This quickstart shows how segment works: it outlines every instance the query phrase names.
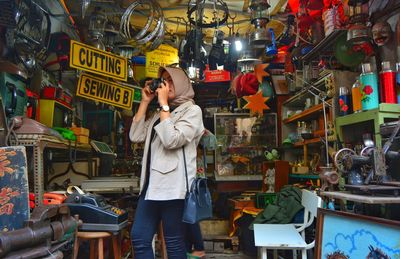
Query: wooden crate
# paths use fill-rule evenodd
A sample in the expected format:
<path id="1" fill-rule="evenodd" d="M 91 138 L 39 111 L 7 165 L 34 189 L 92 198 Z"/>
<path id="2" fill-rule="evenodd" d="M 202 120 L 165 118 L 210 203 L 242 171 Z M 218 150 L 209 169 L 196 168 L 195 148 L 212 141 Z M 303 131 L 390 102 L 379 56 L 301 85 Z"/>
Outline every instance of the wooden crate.
<path id="1" fill-rule="evenodd" d="M 228 235 L 229 233 L 229 220 L 219 219 L 211 219 L 209 220 L 204 220 L 200 222 L 200 226 L 201 230 L 203 236 L 217 236 Z"/>

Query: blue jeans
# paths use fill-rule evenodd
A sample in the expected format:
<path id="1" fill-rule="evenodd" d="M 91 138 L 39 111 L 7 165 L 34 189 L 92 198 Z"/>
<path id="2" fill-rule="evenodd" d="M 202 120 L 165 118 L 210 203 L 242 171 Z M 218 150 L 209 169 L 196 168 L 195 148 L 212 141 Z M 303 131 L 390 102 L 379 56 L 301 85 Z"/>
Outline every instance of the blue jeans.
<path id="1" fill-rule="evenodd" d="M 199 251 L 204 251 L 204 244 L 199 222 L 192 224 L 186 224 L 187 228 L 187 233 L 186 240 L 187 250 L 188 252 L 192 252 L 192 250 Z"/>
<path id="2" fill-rule="evenodd" d="M 185 225 L 182 221 L 183 210 L 184 204 L 184 200 L 154 201 L 144 199 L 144 195 L 140 195 L 133 224 L 131 233 L 132 245 L 134 249 L 134 259 L 154 259 L 152 244 L 153 237 L 156 232 L 161 220 L 164 234 L 164 239 L 166 244 L 168 257 L 170 259 L 186 259 L 185 238 Z"/>

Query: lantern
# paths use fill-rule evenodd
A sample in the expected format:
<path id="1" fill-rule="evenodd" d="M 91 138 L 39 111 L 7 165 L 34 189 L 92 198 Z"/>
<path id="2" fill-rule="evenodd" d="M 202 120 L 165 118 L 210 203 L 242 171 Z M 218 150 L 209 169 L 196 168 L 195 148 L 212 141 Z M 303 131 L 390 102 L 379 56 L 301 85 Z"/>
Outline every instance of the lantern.
<path id="1" fill-rule="evenodd" d="M 350 17 L 349 20 L 349 25 L 347 33 L 347 41 L 355 45 L 362 45 L 369 44 L 371 38 L 369 29 L 366 25 L 368 18 L 368 0 L 350 0 L 348 4 L 349 4 Z"/>
<path id="2" fill-rule="evenodd" d="M 102 41 L 104 34 L 105 25 L 107 21 L 107 18 L 105 14 L 97 7 L 91 15 L 90 18 L 88 31 L 89 31 L 90 42 L 89 43 L 93 46 L 100 49 L 105 50 L 105 47 L 103 42 Z"/>
<path id="3" fill-rule="evenodd" d="M 271 36 L 265 27 L 269 20 L 269 13 L 268 9 L 270 6 L 267 0 L 252 0 L 249 7 L 251 11 L 251 23 L 255 26 L 255 30 L 250 36 L 250 43 L 253 48 L 265 48 L 265 46 L 271 44 Z"/>
<path id="4" fill-rule="evenodd" d="M 256 65 L 261 63 L 261 60 L 254 57 L 254 54 L 252 50 L 245 49 L 244 51 L 243 49 L 243 54 L 242 56 L 237 62 L 238 69 L 243 73 L 251 72 L 254 71 L 255 64 Z"/>
<path id="5" fill-rule="evenodd" d="M 104 37 L 105 47 L 107 51 L 113 52 L 114 46 L 115 48 L 114 44 L 119 33 L 119 31 L 115 29 L 114 25 L 110 22 L 107 22 L 104 31 Z"/>

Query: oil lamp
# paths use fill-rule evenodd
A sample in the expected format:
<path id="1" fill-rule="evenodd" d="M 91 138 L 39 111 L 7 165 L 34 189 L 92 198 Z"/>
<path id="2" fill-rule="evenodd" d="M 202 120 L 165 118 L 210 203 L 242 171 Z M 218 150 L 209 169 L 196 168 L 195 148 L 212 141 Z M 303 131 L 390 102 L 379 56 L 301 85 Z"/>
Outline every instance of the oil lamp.
<path id="1" fill-rule="evenodd" d="M 107 17 L 106 16 L 101 10 L 98 6 L 91 15 L 90 18 L 88 31 L 89 31 L 90 44 L 95 47 L 100 49 L 105 50 L 105 46 L 103 42 L 102 41 L 104 34 L 105 25 L 107 21 Z"/>
<path id="2" fill-rule="evenodd" d="M 266 30 L 266 25 L 269 21 L 269 13 L 268 9 L 270 6 L 267 0 L 252 0 L 249 7 L 251 11 L 251 23 L 255 26 L 255 30 L 250 35 L 250 43 L 253 48 L 264 48 L 271 43 L 271 36 L 267 29 Z"/>
<path id="3" fill-rule="evenodd" d="M 348 4 L 349 6 L 349 25 L 347 33 L 347 41 L 352 43 L 354 47 L 354 45 L 361 45 L 366 43 L 370 43 L 371 38 L 369 29 L 366 24 L 368 20 L 368 0 L 349 0 Z"/>

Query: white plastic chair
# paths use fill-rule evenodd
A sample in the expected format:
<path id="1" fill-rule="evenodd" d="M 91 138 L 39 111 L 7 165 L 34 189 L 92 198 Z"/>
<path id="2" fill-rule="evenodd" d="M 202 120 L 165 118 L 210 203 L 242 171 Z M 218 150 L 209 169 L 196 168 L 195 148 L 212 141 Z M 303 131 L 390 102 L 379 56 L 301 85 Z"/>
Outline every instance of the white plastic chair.
<path id="1" fill-rule="evenodd" d="M 322 207 L 322 199 L 314 193 L 307 190 L 302 190 L 302 200 L 301 202 L 304 207 L 304 221 L 300 224 L 254 224 L 255 246 L 259 247 L 260 254 L 262 259 L 267 259 L 267 249 L 274 249 L 274 258 L 277 258 L 277 249 L 288 250 L 293 250 L 293 258 L 297 257 L 296 250 L 301 250 L 302 255 L 302 259 L 307 259 L 307 254 L 306 250 L 313 248 L 315 244 L 315 240 L 308 244 L 305 241 L 305 229 L 312 224 L 317 215 L 317 208 Z"/>

